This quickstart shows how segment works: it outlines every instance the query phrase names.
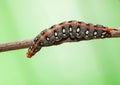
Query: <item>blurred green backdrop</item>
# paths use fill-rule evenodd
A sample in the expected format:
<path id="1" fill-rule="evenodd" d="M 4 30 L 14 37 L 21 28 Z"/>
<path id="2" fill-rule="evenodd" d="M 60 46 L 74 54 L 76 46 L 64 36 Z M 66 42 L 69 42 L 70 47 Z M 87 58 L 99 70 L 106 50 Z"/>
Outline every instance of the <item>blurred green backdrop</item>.
<path id="1" fill-rule="evenodd" d="M 120 38 L 116 39 L 109 39 L 99 40 L 85 41 L 74 43 L 65 43 L 58 46 L 55 46 L 43 48 L 34 56 L 30 59 L 26 58 L 27 49 L 12 51 L 0 53 L 0 85 L 120 85 Z M 95 24 L 100 24 L 111 27 L 118 28 L 120 25 L 120 0 L 0 0 L 0 43 L 26 39 L 33 38 L 40 32 L 44 29 L 49 27 L 52 25 L 59 23 L 63 21 L 74 20 L 78 20 L 88 22 Z"/>

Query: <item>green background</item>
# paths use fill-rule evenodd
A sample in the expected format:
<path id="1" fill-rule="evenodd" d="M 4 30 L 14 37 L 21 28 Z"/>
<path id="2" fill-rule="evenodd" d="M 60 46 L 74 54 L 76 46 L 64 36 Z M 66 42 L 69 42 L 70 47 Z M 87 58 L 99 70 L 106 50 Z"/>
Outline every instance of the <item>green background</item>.
<path id="1" fill-rule="evenodd" d="M 120 38 L 114 39 L 94 40 L 88 41 L 84 41 L 72 43 L 65 43 L 57 46 L 47 47 L 42 48 L 40 52 L 39 52 L 34 56 L 30 59 L 26 58 L 27 49 L 18 50 L 0 53 L 0 85 L 120 85 Z M 119 28 L 120 24 L 120 0 L 0 0 L 0 43 L 2 43 L 33 38 L 40 32 L 46 28 L 48 28 L 53 25 L 65 21 L 74 20 L 78 20 L 95 24 L 101 24 L 110 27 Z"/>

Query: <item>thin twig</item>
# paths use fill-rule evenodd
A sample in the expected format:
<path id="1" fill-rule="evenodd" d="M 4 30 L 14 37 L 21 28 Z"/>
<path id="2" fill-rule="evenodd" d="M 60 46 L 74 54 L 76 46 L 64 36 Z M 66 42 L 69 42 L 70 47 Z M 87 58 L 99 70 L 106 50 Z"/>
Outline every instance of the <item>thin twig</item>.
<path id="1" fill-rule="evenodd" d="M 33 41 L 33 39 L 29 39 L 29 40 L 18 41 L 6 43 L 0 44 L 0 52 L 3 52 L 13 50 L 22 49 L 27 48 L 32 45 Z M 118 30 L 116 30 L 112 31 L 112 37 L 110 38 L 120 38 L 120 29 Z M 68 41 L 69 43 L 69 40 L 66 40 L 66 43 Z"/>
<path id="2" fill-rule="evenodd" d="M 28 48 L 31 44 L 32 46 L 33 39 L 28 39 L 30 40 L 26 40 L 20 41 L 12 42 L 0 44 L 0 52 L 3 52 L 13 50 L 21 49 Z"/>

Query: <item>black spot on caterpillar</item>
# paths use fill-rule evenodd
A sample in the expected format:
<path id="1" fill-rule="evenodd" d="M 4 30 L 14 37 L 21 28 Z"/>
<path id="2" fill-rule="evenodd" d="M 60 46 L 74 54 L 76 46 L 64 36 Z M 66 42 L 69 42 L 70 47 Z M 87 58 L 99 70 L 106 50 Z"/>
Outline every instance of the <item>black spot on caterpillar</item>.
<path id="1" fill-rule="evenodd" d="M 48 29 L 43 30 L 40 34 L 35 37 L 33 44 L 29 47 L 27 55 L 28 58 L 32 57 L 33 55 L 41 49 L 41 47 L 46 46 L 56 45 L 60 44 L 64 42 L 75 42 L 83 40 L 87 40 L 101 38 L 101 39 L 111 37 L 111 31 L 114 30 L 115 30 L 115 29 L 102 26 L 103 25 L 95 25 L 88 23 L 77 21 L 70 21 L 66 22 L 63 22 L 57 25 L 54 25 L 52 26 Z"/>

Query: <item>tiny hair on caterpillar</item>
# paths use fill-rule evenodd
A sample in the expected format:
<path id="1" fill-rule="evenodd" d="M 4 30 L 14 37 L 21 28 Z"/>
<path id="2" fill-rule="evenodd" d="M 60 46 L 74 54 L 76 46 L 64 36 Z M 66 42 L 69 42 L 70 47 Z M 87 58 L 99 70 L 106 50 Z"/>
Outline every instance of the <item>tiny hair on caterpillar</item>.
<path id="1" fill-rule="evenodd" d="M 117 29 L 106 27 L 102 25 L 94 25 L 90 23 L 84 23 L 86 22 L 72 20 L 72 21 L 63 22 L 59 24 L 51 26 L 49 29 L 46 29 L 44 30 L 34 38 L 33 44 L 29 47 L 27 54 L 27 57 L 30 58 L 34 55 L 44 46 L 48 46 L 57 45 L 61 44 L 65 42 L 77 42 L 82 40 L 86 40 L 99 39 L 108 38 L 112 37 L 111 34 L 113 30 L 117 30 Z"/>

